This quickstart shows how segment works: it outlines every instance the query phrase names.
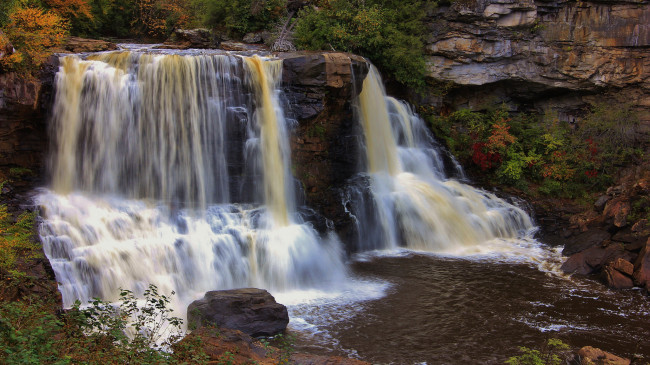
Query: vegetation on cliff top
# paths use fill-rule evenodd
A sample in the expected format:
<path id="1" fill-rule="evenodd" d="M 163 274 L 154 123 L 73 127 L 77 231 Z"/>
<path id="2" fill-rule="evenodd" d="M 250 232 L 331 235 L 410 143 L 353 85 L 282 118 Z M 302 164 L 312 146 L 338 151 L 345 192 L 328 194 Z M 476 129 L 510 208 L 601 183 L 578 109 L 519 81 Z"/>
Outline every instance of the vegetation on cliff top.
<path id="1" fill-rule="evenodd" d="M 286 24 L 294 28 L 294 39 L 298 48 L 313 50 L 332 50 L 353 52 L 369 58 L 391 79 L 410 87 L 423 88 L 426 70 L 423 39 L 426 29 L 423 21 L 429 9 L 435 5 L 434 0 L 409 0 L 405 1 L 387 0 L 316 0 L 290 5 L 287 0 L 5 0 L 0 5 L 0 29 L 4 30 L 17 52 L 1 60 L 1 67 L 5 70 L 33 74 L 49 55 L 48 48 L 59 46 L 66 36 L 134 38 L 141 40 L 163 40 L 170 36 L 173 30 L 179 28 L 208 27 L 222 34 L 238 38 L 249 32 L 265 30 L 274 31 Z M 296 15 L 294 10 L 302 6 Z"/>

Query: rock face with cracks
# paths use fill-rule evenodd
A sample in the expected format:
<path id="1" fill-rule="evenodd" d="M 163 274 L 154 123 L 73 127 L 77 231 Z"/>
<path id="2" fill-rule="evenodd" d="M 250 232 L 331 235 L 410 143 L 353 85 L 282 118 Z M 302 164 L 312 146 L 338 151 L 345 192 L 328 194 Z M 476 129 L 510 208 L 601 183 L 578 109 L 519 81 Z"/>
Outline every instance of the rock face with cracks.
<path id="1" fill-rule="evenodd" d="M 262 289 L 248 288 L 231 290 L 213 291 L 207 292 L 204 297 L 191 303 L 187 310 L 187 316 L 190 327 L 201 327 L 210 325 L 238 330 L 248 335 L 255 336 L 272 336 L 283 332 L 289 322 L 287 308 L 283 305 L 276 302 L 272 295 Z"/>
<path id="2" fill-rule="evenodd" d="M 650 125 L 650 6 L 648 1 L 595 1 L 577 2 L 557 0 L 462 0 L 441 8 L 431 17 L 427 49 L 428 74 L 432 79 L 457 86 L 444 99 L 436 101 L 455 108 L 462 107 L 479 108 L 486 103 L 507 103 L 514 109 L 525 107 L 539 111 L 550 109 L 558 113 L 560 119 L 571 122 L 580 117 L 580 111 L 590 102 L 632 103 L 636 105 L 647 130 Z"/>

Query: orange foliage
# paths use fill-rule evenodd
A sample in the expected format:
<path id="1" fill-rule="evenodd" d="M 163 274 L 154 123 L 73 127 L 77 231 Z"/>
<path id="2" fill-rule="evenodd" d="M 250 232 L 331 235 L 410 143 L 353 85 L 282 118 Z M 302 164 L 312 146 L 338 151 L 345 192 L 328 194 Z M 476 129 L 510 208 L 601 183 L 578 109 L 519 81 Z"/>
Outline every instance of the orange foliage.
<path id="1" fill-rule="evenodd" d="M 183 27 L 189 24 L 191 19 L 189 12 L 189 2 L 186 0 L 136 0 L 136 18 L 133 25 L 139 25 L 143 27 L 143 31 L 148 35 L 154 37 L 164 36 L 169 26 L 174 27 Z"/>
<path id="2" fill-rule="evenodd" d="M 47 49 L 61 44 L 67 32 L 67 22 L 53 11 L 45 11 L 35 8 L 18 8 L 9 15 L 10 21 L 6 27 L 5 32 L 17 51 L 12 55 L 1 60 L 3 66 L 11 70 L 27 72 L 33 71 L 43 63 L 51 53 Z"/>
<path id="3" fill-rule="evenodd" d="M 45 0 L 45 3 L 52 8 L 52 10 L 62 17 L 69 20 L 75 18 L 86 18 L 89 20 L 93 18 L 90 6 L 86 0 Z"/>
<path id="4" fill-rule="evenodd" d="M 516 137 L 509 133 L 510 126 L 507 124 L 510 120 L 502 119 L 501 120 L 492 125 L 492 129 L 491 134 L 488 139 L 486 146 L 490 152 L 499 152 L 505 150 L 508 144 L 514 143 L 516 141 Z"/>

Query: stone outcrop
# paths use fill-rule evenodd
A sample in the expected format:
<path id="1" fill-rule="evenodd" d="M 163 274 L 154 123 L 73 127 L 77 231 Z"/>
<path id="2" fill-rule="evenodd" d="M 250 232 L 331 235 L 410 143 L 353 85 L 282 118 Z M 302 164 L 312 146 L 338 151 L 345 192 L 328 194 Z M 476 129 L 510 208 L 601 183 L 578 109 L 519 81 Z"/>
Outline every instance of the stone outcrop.
<path id="1" fill-rule="evenodd" d="M 75 37 L 67 37 L 62 45 L 52 50 L 54 53 L 82 53 L 97 52 L 117 50 L 118 46 L 114 43 L 108 41 Z"/>
<path id="2" fill-rule="evenodd" d="M 650 291 L 650 226 L 646 215 L 650 212 L 650 165 L 641 165 L 624 170 L 616 185 L 609 188 L 606 194 L 600 197 L 595 203 L 592 210 L 574 215 L 568 220 L 565 234 L 563 254 L 569 257 L 562 267 L 562 271 L 584 275 L 597 274 L 610 288 L 623 289 L 638 286 Z"/>
<path id="3" fill-rule="evenodd" d="M 187 310 L 187 316 L 190 326 L 200 327 L 210 325 L 238 330 L 252 336 L 272 336 L 284 331 L 289 321 L 288 313 L 285 306 L 276 302 L 274 298 L 266 290 L 249 288 L 243 289 L 212 291 L 206 293 L 204 297 L 191 303 Z"/>
<path id="4" fill-rule="evenodd" d="M 176 29 L 173 34 L 171 39 L 165 42 L 166 45 L 173 45 L 173 48 L 186 49 L 192 48 L 205 49 L 211 49 L 218 48 L 221 41 L 220 37 L 208 29 L 197 28 L 199 29 L 191 29 L 187 30 L 183 29 Z"/>
<path id="5" fill-rule="evenodd" d="M 456 87 L 446 97 L 445 102 L 454 108 L 463 107 L 480 108 L 484 103 L 506 102 L 514 109 L 526 107 L 541 111 L 547 108 L 557 111 L 561 120 L 572 121 L 581 116 L 580 111 L 587 103 L 605 101 L 637 104 L 643 121 L 650 124 L 650 6 L 648 1 L 641 1 L 577 2 L 549 0 L 462 0 L 441 8 L 432 16 L 427 44 L 428 74 L 435 80 L 453 83 Z"/>
<path id="6" fill-rule="evenodd" d="M 283 59 L 283 90 L 290 103 L 289 114 L 299 122 L 291 137 L 292 160 L 295 167 L 294 175 L 300 180 L 303 186 L 307 205 L 318 209 L 318 213 L 333 221 L 335 227 L 345 241 L 350 231 L 352 223 L 341 201 L 341 190 L 345 184 L 357 171 L 358 150 L 361 134 L 353 113 L 352 99 L 361 91 L 361 83 L 368 71 L 369 65 L 366 60 L 358 56 L 344 53 L 298 53 L 279 54 Z M 317 226 L 322 231 L 326 228 Z"/>
<path id="7" fill-rule="evenodd" d="M 26 78 L 14 73 L 0 73 L 0 181 L 13 180 L 12 184 L 19 187 L 23 186 L 28 189 L 41 180 L 47 142 L 46 133 L 46 114 L 51 101 L 52 87 L 55 73 L 58 67 L 58 57 L 50 57 L 37 78 Z M 21 178 L 17 179 L 16 173 L 22 174 Z"/>
<path id="8" fill-rule="evenodd" d="M 589 346 L 585 346 L 579 350 L 576 357 L 575 362 L 581 365 L 628 365 L 632 362 L 629 359 L 623 358 L 593 347 Z"/>

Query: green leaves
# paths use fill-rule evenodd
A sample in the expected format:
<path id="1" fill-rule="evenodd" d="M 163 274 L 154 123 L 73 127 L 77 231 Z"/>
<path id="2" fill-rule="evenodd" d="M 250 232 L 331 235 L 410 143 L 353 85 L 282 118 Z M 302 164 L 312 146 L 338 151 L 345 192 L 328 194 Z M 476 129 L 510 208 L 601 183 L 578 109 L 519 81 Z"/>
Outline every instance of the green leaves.
<path id="1" fill-rule="evenodd" d="M 359 1 L 333 0 L 320 2 L 318 7 L 306 7 L 300 11 L 294 34 L 296 44 L 299 48 L 314 50 L 334 50 L 358 53 L 368 58 L 393 79 L 405 85 L 420 89 L 424 87 L 424 79 L 426 72 L 426 64 L 424 58 L 424 45 L 422 40 L 425 30 L 423 19 L 427 9 L 432 2 L 417 0 L 400 1 L 379 0 Z"/>

